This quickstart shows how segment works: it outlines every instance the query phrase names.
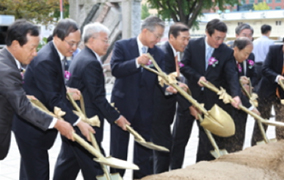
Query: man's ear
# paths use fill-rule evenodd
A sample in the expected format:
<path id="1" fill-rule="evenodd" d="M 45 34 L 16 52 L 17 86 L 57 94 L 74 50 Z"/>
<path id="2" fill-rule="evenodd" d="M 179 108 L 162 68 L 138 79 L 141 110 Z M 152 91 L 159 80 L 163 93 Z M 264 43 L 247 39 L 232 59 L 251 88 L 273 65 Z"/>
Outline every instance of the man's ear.
<path id="1" fill-rule="evenodd" d="M 20 46 L 19 42 L 17 40 L 13 40 L 11 44 L 11 46 L 15 47 Z"/>

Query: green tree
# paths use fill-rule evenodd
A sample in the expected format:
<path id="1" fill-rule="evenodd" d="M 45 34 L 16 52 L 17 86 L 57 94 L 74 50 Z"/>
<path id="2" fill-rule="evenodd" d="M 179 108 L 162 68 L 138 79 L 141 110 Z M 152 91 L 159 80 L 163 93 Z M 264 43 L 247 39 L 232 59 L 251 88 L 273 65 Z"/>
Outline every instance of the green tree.
<path id="1" fill-rule="evenodd" d="M 186 24 L 190 27 L 194 25 L 196 20 L 198 16 L 202 14 L 202 10 L 208 9 L 212 8 L 217 7 L 221 10 L 225 10 L 225 5 L 234 5 L 239 3 L 239 1 L 237 0 L 214 0 L 216 1 L 208 0 L 148 0 L 148 1 L 151 6 L 151 8 L 154 8 L 158 10 L 158 15 L 159 15 L 164 19 L 173 19 L 173 21 L 178 22 L 182 22 Z"/>
<path id="2" fill-rule="evenodd" d="M 16 19 L 20 19 L 23 18 L 29 20 L 34 20 L 39 23 L 46 24 L 53 22 L 58 20 L 60 13 L 58 13 L 60 10 L 60 1 L 58 0 L 1 0 L 0 3 L 0 14 L 9 15 L 14 15 Z M 69 7 L 67 6 L 69 5 L 68 0 L 62 0 L 65 6 Z M 69 11 L 66 7 L 63 12 L 67 12 Z"/>
<path id="3" fill-rule="evenodd" d="M 144 19 L 148 17 L 149 15 L 150 17 L 149 8 L 147 4 L 142 4 L 141 7 L 141 19 Z"/>
<path id="4" fill-rule="evenodd" d="M 256 10 L 269 10 L 270 8 L 267 4 L 266 2 L 261 2 L 257 4 L 255 4 L 253 5 L 253 9 Z"/>

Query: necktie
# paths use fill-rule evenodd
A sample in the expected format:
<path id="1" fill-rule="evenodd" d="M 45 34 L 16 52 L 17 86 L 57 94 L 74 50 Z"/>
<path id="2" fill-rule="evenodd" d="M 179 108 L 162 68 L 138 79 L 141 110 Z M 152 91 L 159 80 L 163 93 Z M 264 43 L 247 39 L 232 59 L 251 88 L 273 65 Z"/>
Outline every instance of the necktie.
<path id="1" fill-rule="evenodd" d="M 242 73 L 242 68 L 240 64 L 240 63 L 237 62 L 237 65 L 239 73 Z"/>
<path id="2" fill-rule="evenodd" d="M 62 65 L 63 71 L 67 71 L 68 69 L 68 63 L 66 57 L 64 57 L 64 59 L 62 61 Z"/>
<path id="3" fill-rule="evenodd" d="M 211 57 L 213 48 L 209 47 L 206 49 L 206 53 L 205 66 L 205 71 L 207 69 L 210 57 Z"/>
<path id="4" fill-rule="evenodd" d="M 282 98 L 280 96 L 279 87 L 278 85 L 276 89 L 276 94 L 278 98 Z M 284 75 L 284 67 L 283 65 L 281 75 Z M 284 61 L 284 60 L 283 59 L 283 61 Z"/>
<path id="5" fill-rule="evenodd" d="M 175 58 L 175 63 L 176 67 L 177 77 L 179 77 L 180 73 L 178 61 L 178 55 L 176 55 Z"/>
<path id="6" fill-rule="evenodd" d="M 142 51 L 141 50 L 142 54 L 143 54 L 147 53 L 147 49 L 144 45 L 141 49 Z"/>
<path id="7" fill-rule="evenodd" d="M 147 52 L 147 48 L 144 46 L 142 46 L 141 50 L 142 54 L 148 53 Z M 143 72 L 143 68 L 141 68 L 141 72 Z"/>

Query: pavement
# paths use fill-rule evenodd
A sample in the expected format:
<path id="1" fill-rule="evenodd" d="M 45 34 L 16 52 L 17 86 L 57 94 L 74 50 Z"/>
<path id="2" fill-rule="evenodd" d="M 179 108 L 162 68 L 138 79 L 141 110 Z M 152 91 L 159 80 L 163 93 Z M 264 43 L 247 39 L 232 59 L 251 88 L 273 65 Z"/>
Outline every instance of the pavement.
<path id="1" fill-rule="evenodd" d="M 20 156 L 17 145 L 13 134 L 12 136 L 11 145 L 10 150 L 8 156 L 4 160 L 0 161 L 0 180 L 15 180 L 19 179 Z M 194 125 L 191 136 L 187 145 L 183 167 L 195 164 L 197 147 L 198 141 L 198 128 L 195 122 Z M 59 153 L 61 144 L 61 140 L 59 136 L 58 136 L 54 145 L 49 151 L 50 171 L 50 179 L 52 179 L 56 160 Z M 250 116 L 247 121 L 246 132 L 246 136 L 245 140 L 244 149 L 251 146 L 250 145 L 251 136 L 254 124 L 254 119 Z M 109 152 L 110 138 L 110 126 L 106 121 L 104 132 L 104 139 L 102 145 L 105 150 L 107 156 Z M 133 136 L 130 139 L 130 144 L 128 148 L 128 161 L 132 162 L 133 150 Z M 270 125 L 267 131 L 267 135 L 269 139 L 275 138 L 275 128 Z M 131 180 L 132 174 L 132 170 L 126 170 L 126 173 L 123 179 L 126 180 Z M 109 100 L 112 87 L 112 83 L 106 84 L 107 97 Z M 77 180 L 83 180 L 82 174 L 80 172 L 77 177 Z M 272 117 L 271 120 L 275 120 Z"/>

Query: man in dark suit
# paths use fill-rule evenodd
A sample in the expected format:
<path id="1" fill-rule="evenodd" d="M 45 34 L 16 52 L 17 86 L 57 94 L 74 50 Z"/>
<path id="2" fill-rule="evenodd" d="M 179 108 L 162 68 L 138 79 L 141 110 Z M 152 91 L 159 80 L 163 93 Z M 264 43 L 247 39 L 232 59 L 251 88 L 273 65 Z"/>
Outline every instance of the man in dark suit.
<path id="1" fill-rule="evenodd" d="M 92 127 L 96 130 L 95 138 L 102 152 L 104 153 L 101 143 L 103 139 L 104 121 L 105 117 L 110 123 L 114 123 L 121 127 L 124 130 L 126 130 L 125 124 L 129 124 L 127 120 L 114 109 L 108 102 L 106 98 L 105 85 L 105 80 L 102 66 L 101 65 L 100 56 L 105 55 L 109 46 L 108 39 L 109 31 L 107 27 L 99 23 L 92 23 L 85 26 L 83 32 L 83 37 L 85 48 L 73 59 L 69 68 L 71 76 L 67 83 L 68 87 L 76 88 L 80 90 L 84 98 L 87 117 L 92 117 L 98 114 L 100 121 L 100 127 Z M 99 163 L 95 162 L 90 154 L 74 143 L 66 143 L 64 140 L 61 151 L 55 170 L 55 175 L 56 179 L 62 179 L 75 180 L 78 172 L 81 169 L 83 176 L 85 180 L 95 180 L 97 175 L 102 175 L 103 173 Z M 62 167 L 63 171 L 59 173 L 57 170 L 58 167 Z M 74 153 L 65 152 L 72 150 Z"/>
<path id="2" fill-rule="evenodd" d="M 248 84 L 249 82 L 247 78 L 256 79 L 256 72 L 254 68 L 254 61 L 247 58 L 254 58 L 252 53 L 253 45 L 251 39 L 244 37 L 239 37 L 234 41 L 233 48 L 234 52 L 233 56 L 236 63 L 235 69 L 238 73 L 238 77 L 240 81 L 239 85 L 244 87 L 249 92 Z M 230 106 L 231 110 L 227 112 L 229 112 L 235 123 L 235 128 L 236 130 L 234 135 L 230 137 L 226 137 L 223 141 L 224 147 L 229 153 L 238 151 L 242 150 L 245 138 L 246 125 L 247 119 L 247 113 L 241 110 L 236 109 Z M 240 94 L 241 100 L 244 106 L 253 112 L 259 115 L 258 110 L 250 103 L 250 99 L 246 95 L 243 90 Z M 222 85 L 225 87 L 228 85 Z"/>
<path id="3" fill-rule="evenodd" d="M 163 68 L 164 53 L 154 44 L 158 43 L 163 35 L 164 29 L 164 22 L 156 17 L 148 17 L 142 22 L 141 32 L 138 37 L 119 41 L 118 40 L 115 44 L 111 61 L 111 65 L 112 73 L 116 78 L 112 93 L 111 101 L 115 103 L 116 106 L 123 116 L 125 116 L 135 130 L 142 135 L 146 141 L 150 141 L 151 137 L 151 129 L 153 116 L 154 88 L 157 82 L 157 75 L 142 68 L 141 64 L 146 65 L 149 61 L 148 55 L 143 53 L 148 52 L 153 56 L 161 68 Z M 140 170 L 134 171 L 133 176 L 134 179 L 140 179 L 145 176 L 153 173 L 152 150 L 146 148 L 135 142 L 134 149 L 134 163 L 139 166 Z M 129 133 L 122 130 L 117 125 L 111 125 L 111 141 L 110 154 L 114 157 L 126 160 L 127 158 L 127 153 L 129 137 Z M 123 177 L 125 170 L 111 169 L 111 172 L 119 172 Z M 169 86 L 167 90 L 171 92 L 176 92 L 176 90 Z"/>
<path id="4" fill-rule="evenodd" d="M 273 45 L 269 47 L 269 50 L 263 65 L 262 73 L 263 75 L 259 83 L 258 96 L 259 107 L 258 108 L 263 118 L 268 119 L 270 118 L 270 115 L 272 104 L 274 107 L 276 117 L 276 121 L 280 121 L 283 122 L 284 118 L 283 111 L 284 113 L 284 106 L 280 100 L 284 98 L 283 93 L 284 95 L 283 89 L 279 86 L 279 82 L 284 80 L 283 73 L 284 75 L 284 66 L 283 62 L 284 58 L 284 45 Z M 262 136 L 259 128 L 257 123 L 255 123 L 252 138 L 251 144 L 254 145 L 259 141 L 263 141 L 263 136 Z M 276 138 L 279 140 L 284 138 L 283 129 L 284 128 L 276 127 Z M 263 125 L 266 131 L 267 127 L 268 126 Z"/>
<path id="5" fill-rule="evenodd" d="M 180 94 L 175 94 L 166 96 L 164 92 L 158 83 L 155 88 L 155 96 L 154 105 L 155 109 L 152 127 L 152 139 L 153 143 L 166 147 L 170 150 L 172 145 L 172 140 L 171 125 L 173 121 L 175 115 L 176 109 L 176 103 L 178 99 L 180 103 L 184 103 L 182 107 L 186 108 L 189 115 L 189 102 L 183 98 Z M 189 32 L 189 28 L 185 25 L 181 23 L 176 23 L 171 26 L 169 31 L 168 38 L 168 42 L 161 46 L 161 48 L 165 54 L 164 62 L 165 64 L 165 72 L 168 74 L 175 72 L 177 72 L 179 78 L 179 71 L 178 52 L 183 52 L 188 42 L 190 37 Z M 154 151 L 154 172 L 155 174 L 164 172 L 169 170 L 170 160 L 170 152 Z M 186 88 L 188 87 L 182 83 L 178 83 Z"/>
<path id="6" fill-rule="evenodd" d="M 80 40 L 80 32 L 76 23 L 70 19 L 64 19 L 59 22 L 53 32 L 53 41 L 50 42 L 41 49 L 38 54 L 30 64 L 25 72 L 24 85 L 23 85 L 26 92 L 33 95 L 37 98 L 51 111 L 53 111 L 54 107 L 60 107 L 66 114 L 62 117 L 74 126 L 77 133 L 78 133 L 78 127 L 85 136 L 89 136 L 89 131 L 94 132 L 91 126 L 81 121 L 72 111 L 72 104 L 67 100 L 66 95 L 67 90 L 64 83 L 64 70 L 61 61 L 65 57 L 70 57 L 75 50 Z M 34 179 L 49 180 L 49 174 L 48 149 L 50 149 L 54 142 L 57 134 L 56 130 L 43 131 L 31 124 L 23 120 L 21 117 L 17 116 L 14 121 L 13 128 L 21 156 L 21 160 L 20 179 Z M 80 91 L 74 89 L 70 89 L 68 91 L 73 92 L 73 98 L 80 98 Z"/>
<path id="7" fill-rule="evenodd" d="M 226 110 L 226 105 L 220 100 L 218 98 L 217 94 L 206 88 L 204 88 L 200 81 L 208 81 L 219 88 L 223 81 L 227 81 L 228 87 L 223 87 L 229 89 L 234 100 L 231 104 L 237 108 L 241 102 L 239 96 L 240 92 L 240 88 L 238 84 L 238 75 L 235 69 L 236 64 L 233 59 L 233 51 L 223 43 L 226 36 L 227 27 L 224 23 L 217 19 L 213 19 L 207 23 L 206 30 L 206 37 L 190 40 L 185 51 L 182 62 L 185 65 L 180 69 L 182 73 L 188 80 L 188 86 L 192 93 L 193 98 L 197 100 L 200 103 L 204 103 L 207 110 L 211 109 L 214 104 L 217 104 Z M 199 126 L 199 142 L 196 161 L 207 160 L 212 160 L 213 158 L 210 153 L 213 148 L 202 127 Z M 218 146 L 218 139 L 216 138 Z"/>
<path id="8" fill-rule="evenodd" d="M 22 86 L 23 81 L 20 72 L 21 64 L 29 64 L 33 58 L 37 54 L 36 51 L 39 41 L 39 32 L 38 27 L 27 21 L 23 20 L 17 20 L 8 28 L 6 41 L 7 47 L 6 47 L 0 51 L 0 72 L 1 76 L 0 83 L 0 160 L 3 160 L 6 156 L 8 152 L 10 144 L 12 121 L 14 113 L 23 118 L 27 122 L 32 124 L 43 131 L 54 128 L 58 130 L 69 139 L 73 139 L 72 136 L 73 129 L 70 124 L 65 122 L 62 120 L 54 118 L 44 113 L 33 107 L 27 98 L 24 90 Z M 23 128 L 23 132 L 28 130 Z"/>

